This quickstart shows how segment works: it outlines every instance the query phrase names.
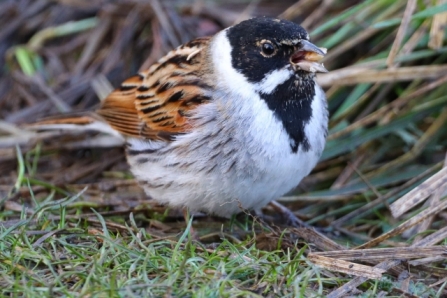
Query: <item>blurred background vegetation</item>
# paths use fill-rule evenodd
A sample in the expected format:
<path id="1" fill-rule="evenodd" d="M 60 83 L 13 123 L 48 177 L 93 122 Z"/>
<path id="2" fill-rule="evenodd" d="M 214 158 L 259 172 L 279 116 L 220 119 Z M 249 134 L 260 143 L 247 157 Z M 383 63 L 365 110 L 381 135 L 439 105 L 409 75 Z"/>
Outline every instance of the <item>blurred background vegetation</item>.
<path id="1" fill-rule="evenodd" d="M 112 137 L 90 133 L 66 135 L 55 132 L 38 133 L 27 130 L 22 125 L 50 115 L 94 108 L 112 88 L 141 69 L 145 69 L 173 48 L 198 36 L 212 35 L 223 28 L 253 16 L 273 16 L 295 21 L 307 29 L 314 43 L 329 50 L 324 62 L 330 73 L 319 75 L 318 80 L 326 91 L 331 116 L 328 142 L 320 163 L 295 191 L 281 200 L 309 224 L 330 228 L 332 239 L 348 247 L 362 244 L 389 231 L 425 210 L 440 209 L 430 216 L 380 244 L 390 247 L 409 246 L 431 231 L 441 231 L 447 224 L 447 213 L 440 208 L 446 194 L 447 176 L 443 170 L 447 144 L 447 1 L 443 0 L 317 0 L 249 1 L 73 0 L 5 0 L 0 2 L 0 221 L 0 286 L 3 295 L 13 296 L 21 291 L 32 296 L 39 285 L 46 294 L 53 286 L 57 295 L 82 295 L 104 293 L 125 296 L 119 286 L 130 282 L 132 273 L 146 275 L 135 284 L 151 285 L 151 290 L 141 287 L 129 288 L 134 295 L 162 295 L 168 286 L 173 296 L 221 295 L 228 290 L 228 295 L 293 296 L 325 295 L 350 280 L 346 275 L 322 271 L 308 262 L 293 237 L 289 238 L 293 256 L 264 254 L 252 246 L 253 234 L 250 224 L 242 224 L 198 216 L 194 224 L 205 242 L 213 243 L 215 255 L 248 253 L 257 267 L 245 267 L 236 262 L 225 269 L 218 268 L 229 279 L 197 277 L 196 284 L 178 277 L 194 275 L 184 262 L 201 249 L 206 252 L 210 247 L 201 246 L 188 254 L 179 256 L 180 242 L 154 242 L 172 237 L 185 228 L 176 210 L 168 210 L 149 201 L 133 181 L 123 155 L 123 149 Z M 446 258 L 437 259 L 414 267 L 407 288 L 397 278 L 403 271 L 390 273 L 379 282 L 365 282 L 359 289 L 367 295 L 404 293 L 425 296 L 446 297 Z M 125 270 L 109 272 L 100 278 L 103 267 L 95 267 L 90 275 L 75 275 L 57 254 L 64 255 L 64 260 L 83 259 L 81 270 L 86 270 L 108 242 L 111 258 L 116 250 L 123 254 L 140 239 L 158 244 L 156 251 L 169 255 L 170 264 L 160 253 L 158 262 L 151 270 L 134 260 L 145 256 L 125 255 Z M 389 205 L 411 190 L 430 198 L 426 203 L 419 202 L 412 210 L 398 218 L 392 217 Z M 278 267 L 275 275 L 263 265 L 289 263 L 296 259 L 297 267 Z M 59 247 L 69 245 L 66 237 L 74 237 L 70 252 L 61 252 Z M 81 243 L 92 253 L 73 256 Z M 169 265 L 176 268 L 177 279 L 171 280 Z M 126 243 L 118 248 L 110 244 L 117 239 Z M 57 278 L 56 272 L 67 273 L 69 277 Z M 418 188 L 430 176 L 433 182 Z M 278 239 L 273 231 L 266 240 Z"/>

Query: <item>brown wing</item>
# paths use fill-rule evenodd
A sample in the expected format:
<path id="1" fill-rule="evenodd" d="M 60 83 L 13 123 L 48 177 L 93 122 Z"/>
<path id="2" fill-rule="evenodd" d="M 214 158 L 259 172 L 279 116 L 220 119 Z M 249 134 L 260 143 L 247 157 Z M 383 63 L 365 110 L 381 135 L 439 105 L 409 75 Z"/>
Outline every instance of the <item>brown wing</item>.
<path id="1" fill-rule="evenodd" d="M 174 135 L 185 132 L 190 128 L 188 120 L 189 111 L 210 99 L 209 95 L 211 88 L 205 81 L 200 70 L 205 54 L 203 50 L 208 44 L 210 38 L 199 38 L 179 47 L 162 58 L 148 70 L 128 79 L 122 83 L 121 88 L 114 91 L 106 98 L 97 113 L 115 129 L 124 135 L 150 139 L 170 139 Z"/>

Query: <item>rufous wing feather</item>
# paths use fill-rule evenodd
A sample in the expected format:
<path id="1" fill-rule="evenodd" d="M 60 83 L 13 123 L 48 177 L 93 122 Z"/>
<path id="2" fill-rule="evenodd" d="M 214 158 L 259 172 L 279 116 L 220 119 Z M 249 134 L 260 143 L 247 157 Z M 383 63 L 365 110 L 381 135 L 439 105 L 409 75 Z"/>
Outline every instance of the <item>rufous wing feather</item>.
<path id="1" fill-rule="evenodd" d="M 191 127 L 187 117 L 193 109 L 209 100 L 210 87 L 206 82 L 199 71 L 204 55 L 203 50 L 209 42 L 209 38 L 201 38 L 192 41 L 170 52 L 157 63 L 151 66 L 149 70 L 132 77 L 123 82 L 120 88 L 111 93 L 104 101 L 100 109 L 96 111 L 110 126 L 125 136 L 136 137 L 146 139 L 171 139 L 174 135 L 187 132 Z"/>

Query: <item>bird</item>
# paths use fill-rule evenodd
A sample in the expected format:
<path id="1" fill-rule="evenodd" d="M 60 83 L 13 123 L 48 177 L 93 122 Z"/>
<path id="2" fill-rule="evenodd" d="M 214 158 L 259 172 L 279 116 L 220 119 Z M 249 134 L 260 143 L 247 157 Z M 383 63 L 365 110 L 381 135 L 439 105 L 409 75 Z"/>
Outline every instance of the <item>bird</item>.
<path id="1" fill-rule="evenodd" d="M 222 30 L 213 36 L 194 39 L 169 52 L 148 69 L 140 72 L 126 80 L 104 100 L 96 111 L 44 120 L 40 124 L 41 128 L 63 129 L 72 126 L 109 133 L 123 139 L 130 169 L 139 184 L 151 199 L 168 206 L 227 218 L 244 210 L 258 210 L 270 203 L 284 212 L 275 200 L 297 187 L 301 180 L 310 173 L 322 155 L 328 130 L 328 109 L 324 92 L 316 81 L 316 73 L 327 71 L 321 61 L 328 51 L 313 44 L 306 30 L 294 22 L 268 17 L 254 17 Z"/>

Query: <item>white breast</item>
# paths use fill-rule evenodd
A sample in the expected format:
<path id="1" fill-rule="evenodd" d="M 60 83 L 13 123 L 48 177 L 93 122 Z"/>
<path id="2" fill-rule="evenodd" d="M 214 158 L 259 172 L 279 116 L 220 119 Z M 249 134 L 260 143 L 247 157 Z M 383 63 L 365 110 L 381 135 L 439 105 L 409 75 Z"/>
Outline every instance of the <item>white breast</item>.
<path id="1" fill-rule="evenodd" d="M 240 211 L 240 206 L 246 209 L 256 209 L 283 195 L 298 185 L 302 178 L 309 174 L 321 155 L 325 141 L 324 129 L 327 122 L 324 117 L 324 96 L 316 97 L 312 105 L 315 111 L 321 110 L 322 114 L 314 114 L 306 128 L 311 150 L 304 152 L 300 147 L 295 154 L 291 150 L 289 137 L 283 129 L 281 124 L 260 99 L 253 110 L 243 107 L 232 113 L 223 114 L 194 132 L 183 135 L 169 145 L 153 154 L 143 154 L 137 157 L 128 156 L 134 174 L 142 183 L 149 195 L 160 202 L 179 207 L 188 207 L 193 210 L 199 210 L 223 216 L 229 216 Z M 198 114 L 213 114 L 218 111 L 222 102 L 202 106 Z M 200 118 L 205 122 L 208 117 Z M 321 90 L 316 93 L 322 95 Z"/>

